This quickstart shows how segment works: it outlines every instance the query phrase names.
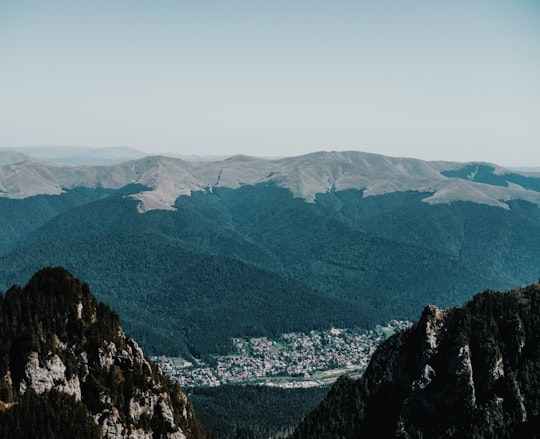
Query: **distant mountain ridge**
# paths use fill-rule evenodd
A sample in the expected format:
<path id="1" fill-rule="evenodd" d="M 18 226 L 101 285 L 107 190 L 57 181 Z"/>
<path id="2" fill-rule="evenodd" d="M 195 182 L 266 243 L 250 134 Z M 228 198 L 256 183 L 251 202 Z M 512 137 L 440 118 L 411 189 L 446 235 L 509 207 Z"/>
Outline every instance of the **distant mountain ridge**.
<path id="1" fill-rule="evenodd" d="M 146 439 L 153 437 L 181 439 L 209 437 L 199 424 L 183 391 L 146 358 L 137 344 L 123 333 L 116 314 L 93 297 L 87 285 L 81 283 L 65 270 L 60 268 L 48 268 L 37 272 L 23 289 L 15 286 L 0 298 L 0 329 L 2 342 L 0 350 L 0 437 L 19 438 L 33 437 L 54 438 L 92 437 Z"/>
<path id="2" fill-rule="evenodd" d="M 293 439 L 328 438 L 483 438 L 487 437 L 508 438 L 540 438 L 540 336 L 538 329 L 540 322 L 540 284 L 534 284 L 520 290 L 507 293 L 485 292 L 477 295 L 463 307 L 442 311 L 434 307 L 427 307 L 418 322 L 411 328 L 390 338 L 377 349 L 363 377 L 357 380 L 342 378 L 336 383 L 320 406 L 305 419 L 294 434 Z"/>
<path id="3" fill-rule="evenodd" d="M 244 185 L 272 184 L 289 189 L 296 196 L 313 203 L 317 194 L 350 189 L 362 190 L 365 196 L 410 191 L 429 193 L 423 200 L 429 203 L 447 203 L 455 201 L 466 201 L 508 208 L 506 201 L 518 199 L 540 204 L 540 175 L 522 175 L 493 165 L 480 163 L 427 162 L 415 159 L 395 158 L 360 152 L 320 152 L 302 156 L 273 160 L 267 160 L 244 156 L 236 156 L 217 162 L 187 162 L 180 159 L 160 156 L 147 157 L 106 167 L 70 167 L 54 166 L 34 161 L 7 164 L 0 167 L 0 196 L 12 198 L 23 198 L 42 194 L 57 195 L 68 189 L 82 186 L 92 188 L 99 187 L 117 189 L 130 184 L 140 184 L 148 189 L 130 196 L 139 201 L 139 210 L 143 212 L 155 209 L 174 209 L 174 203 L 178 197 L 200 191 L 211 191 L 215 188 L 238 188 Z M 495 176 L 506 184 L 493 184 L 489 179 L 479 180 L 475 178 L 479 169 L 483 175 Z M 517 175 L 520 182 L 526 181 L 532 183 L 525 187 L 513 181 Z"/>
<path id="4" fill-rule="evenodd" d="M 0 149 L 0 165 L 4 165 L 8 164 L 17 163 L 25 161 L 32 160 L 31 157 L 23 153 L 15 151 L 4 149 Z"/>
<path id="5" fill-rule="evenodd" d="M 32 159 L 45 161 L 51 163 L 69 165 L 106 165 L 141 158 L 147 154 L 132 148 L 126 147 L 119 147 L 97 148 L 74 146 L 31 146 L 27 147 L 0 148 L 0 156 L 6 151 L 24 155 L 28 158 Z"/>

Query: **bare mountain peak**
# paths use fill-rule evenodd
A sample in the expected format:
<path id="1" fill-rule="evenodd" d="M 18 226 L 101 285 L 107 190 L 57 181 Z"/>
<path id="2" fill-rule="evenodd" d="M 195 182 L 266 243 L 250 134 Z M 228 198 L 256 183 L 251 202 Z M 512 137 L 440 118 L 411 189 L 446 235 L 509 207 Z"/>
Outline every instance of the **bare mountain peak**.
<path id="1" fill-rule="evenodd" d="M 225 162 L 258 162 L 265 161 L 267 160 L 258 157 L 246 155 L 238 154 L 239 155 L 234 155 L 223 160 Z"/>

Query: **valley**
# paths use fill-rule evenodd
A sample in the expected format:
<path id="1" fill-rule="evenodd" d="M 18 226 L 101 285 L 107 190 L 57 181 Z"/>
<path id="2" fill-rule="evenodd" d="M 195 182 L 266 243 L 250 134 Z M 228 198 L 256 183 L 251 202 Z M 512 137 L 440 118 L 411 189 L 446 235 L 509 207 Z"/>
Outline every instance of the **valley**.
<path id="1" fill-rule="evenodd" d="M 24 285 L 42 267 L 63 267 L 91 288 L 97 299 L 120 316 L 123 330 L 186 389 L 205 430 L 224 439 L 283 437 L 291 434 L 304 416 L 316 408 L 328 392 L 331 397 L 347 380 L 362 377 L 377 347 L 390 335 L 416 321 L 427 304 L 444 308 L 460 306 L 481 290 L 509 290 L 538 279 L 538 249 L 540 245 L 540 175 L 519 173 L 484 163 L 427 162 L 352 152 L 311 154 L 272 161 L 241 156 L 209 163 L 189 163 L 169 157 L 150 157 L 104 166 L 53 165 L 0 151 L 0 288 L 9 297 L 12 285 Z M 114 367 L 105 378 L 123 404 L 125 399 L 123 375 Z M 125 420 L 148 430 L 148 419 L 136 417 L 125 408 Z M 92 410 L 103 410 L 98 396 L 91 394 Z M 17 361 L 24 362 L 31 351 L 25 350 Z M 30 333 L 27 348 L 32 349 L 35 337 Z M 6 387 L 6 400 L 13 400 Z M 392 336 L 383 346 L 394 343 Z"/>
<path id="2" fill-rule="evenodd" d="M 156 356 L 151 358 L 166 372 L 178 381 L 184 388 L 201 387 L 211 387 L 229 384 L 239 384 L 262 385 L 291 388 L 324 386 L 332 383 L 341 375 L 355 376 L 361 374 L 366 368 L 370 358 L 380 342 L 397 332 L 410 326 L 410 322 L 393 320 L 384 326 L 378 325 L 374 330 L 348 329 L 333 329 L 322 331 L 311 331 L 307 333 L 287 333 L 276 339 L 264 337 L 244 339 L 236 338 L 233 342 L 236 353 L 212 358 L 211 365 L 199 360 L 189 361 L 176 357 Z"/>
<path id="3" fill-rule="evenodd" d="M 444 307 L 460 305 L 478 291 L 488 288 L 504 290 L 525 284 L 539 277 L 536 256 L 540 241 L 540 209 L 536 201 L 538 176 L 504 173 L 496 166 L 481 165 L 475 175 L 479 182 L 469 180 L 471 164 L 433 163 L 351 152 L 338 154 L 322 153 L 274 161 L 238 157 L 209 164 L 187 164 L 174 158 L 147 158 L 109 167 L 62 168 L 25 161 L 1 167 L 0 172 L 7 182 L 0 197 L 0 291 L 25 282 L 43 266 L 62 266 L 93 286 L 96 296 L 116 310 L 122 317 L 126 330 L 152 355 L 201 359 L 207 355 L 225 355 L 235 351 L 231 338 L 278 337 L 285 333 L 328 329 L 332 327 L 368 329 L 393 319 L 414 321 L 426 303 Z M 167 181 L 172 185 L 188 183 L 193 176 L 199 182 L 166 209 L 143 210 L 135 195 L 148 195 Z M 319 173 L 333 183 L 309 200 L 301 197 L 295 188 L 314 180 Z M 386 176 L 396 183 L 392 192 L 378 193 L 371 188 Z M 53 188 L 58 194 L 27 195 Z M 53 179 L 42 188 L 39 182 L 45 177 Z M 267 169 L 274 169 L 272 177 L 264 178 Z M 220 185 L 211 179 L 221 172 Z M 443 197 L 448 188 L 453 198 Z M 445 176 L 451 170 L 465 170 Z M 518 190 L 518 182 L 527 187 Z M 288 175 L 279 181 L 278 174 Z"/>

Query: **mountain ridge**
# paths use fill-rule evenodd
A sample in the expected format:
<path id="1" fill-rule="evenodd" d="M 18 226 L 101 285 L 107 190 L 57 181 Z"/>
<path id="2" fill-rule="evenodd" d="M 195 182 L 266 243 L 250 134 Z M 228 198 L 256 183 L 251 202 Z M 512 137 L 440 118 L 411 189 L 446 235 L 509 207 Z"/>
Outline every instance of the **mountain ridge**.
<path id="1" fill-rule="evenodd" d="M 10 151 L 16 154 L 21 154 L 34 159 L 51 163 L 67 165 L 103 165 L 117 163 L 124 161 L 140 158 L 146 155 L 146 154 L 133 148 L 127 147 L 107 147 L 97 148 L 77 146 L 28 146 L 24 147 L 14 147 L 0 148 L 0 153 L 3 151 Z"/>
<path id="2" fill-rule="evenodd" d="M 129 196 L 138 200 L 140 213 L 156 209 L 174 210 L 175 199 L 199 191 L 211 191 L 216 187 L 238 188 L 244 185 L 271 183 L 288 189 L 297 197 L 313 203 L 317 194 L 350 189 L 359 189 L 367 196 L 410 190 L 432 193 L 423 200 L 429 203 L 447 203 L 455 201 L 470 201 L 509 209 L 506 201 L 514 199 L 521 199 L 540 205 L 540 191 L 527 189 L 517 184 L 509 184 L 505 187 L 476 181 L 472 178 L 452 178 L 444 174 L 472 166 L 479 166 L 498 176 L 517 174 L 498 166 L 484 163 L 428 162 L 416 159 L 387 157 L 375 154 L 358 152 L 317 152 L 301 156 L 269 160 L 246 156 L 234 156 L 221 161 L 207 162 L 188 162 L 181 159 L 163 156 L 150 156 L 127 162 L 105 166 L 88 166 L 70 167 L 46 164 L 35 160 L 0 165 L 0 196 L 12 198 L 23 198 L 42 194 L 57 195 L 67 189 L 79 186 L 115 189 L 131 184 L 142 184 L 150 189 Z M 528 174 L 528 178 L 540 180 L 540 176 Z"/>

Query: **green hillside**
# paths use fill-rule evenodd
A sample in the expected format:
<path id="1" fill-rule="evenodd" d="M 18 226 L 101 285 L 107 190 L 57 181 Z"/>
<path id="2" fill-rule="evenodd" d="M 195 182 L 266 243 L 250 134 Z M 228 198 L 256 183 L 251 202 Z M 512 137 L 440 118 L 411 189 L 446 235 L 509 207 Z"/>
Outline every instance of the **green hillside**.
<path id="1" fill-rule="evenodd" d="M 507 289 L 536 279 L 540 270 L 536 252 L 540 245 L 540 208 L 522 201 L 509 202 L 511 210 L 466 202 L 432 205 L 420 201 L 429 194 L 406 192 L 364 198 L 361 191 L 351 190 L 319 195 L 313 204 L 292 196 L 289 190 L 266 184 L 230 189 L 216 188 L 211 192 L 195 192 L 189 197 L 178 198 L 175 211 L 156 210 L 138 214 L 135 200 L 123 196 L 136 188 L 128 187 L 118 192 L 86 194 L 84 200 L 54 209 L 42 207 L 52 199 L 76 197 L 70 192 L 59 197 L 38 197 L 9 201 L 7 217 L 22 206 L 29 213 L 35 206 L 34 218 L 39 227 L 28 227 L 29 233 L 4 231 L 9 242 L 0 258 L 0 289 L 24 282 L 38 269 L 47 265 L 63 265 L 80 278 L 92 284 L 97 297 L 119 311 L 127 331 L 138 340 L 149 353 L 200 355 L 227 351 L 231 336 L 275 335 L 289 331 L 302 331 L 333 326 L 368 326 L 394 318 L 414 319 L 427 302 L 442 306 L 457 305 L 484 288 Z"/>

